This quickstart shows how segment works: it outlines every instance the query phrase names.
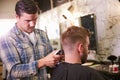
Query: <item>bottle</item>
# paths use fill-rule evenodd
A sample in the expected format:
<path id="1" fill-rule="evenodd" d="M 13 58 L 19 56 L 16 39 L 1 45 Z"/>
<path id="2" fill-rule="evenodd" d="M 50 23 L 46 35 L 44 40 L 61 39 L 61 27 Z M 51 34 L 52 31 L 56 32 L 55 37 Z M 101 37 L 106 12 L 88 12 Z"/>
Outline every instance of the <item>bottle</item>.
<path id="1" fill-rule="evenodd" d="M 111 72 L 116 73 L 118 73 L 119 69 L 119 65 L 115 64 L 113 64 L 113 71 Z"/>

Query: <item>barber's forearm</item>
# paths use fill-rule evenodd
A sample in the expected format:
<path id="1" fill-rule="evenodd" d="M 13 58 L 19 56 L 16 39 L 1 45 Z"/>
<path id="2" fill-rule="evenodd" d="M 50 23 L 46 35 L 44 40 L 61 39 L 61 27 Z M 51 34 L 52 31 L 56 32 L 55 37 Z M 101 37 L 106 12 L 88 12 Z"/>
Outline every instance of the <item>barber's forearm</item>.
<path id="1" fill-rule="evenodd" d="M 11 76 L 15 76 L 13 77 L 18 78 L 26 77 L 31 75 L 35 75 L 36 73 L 36 62 L 31 62 L 33 63 L 25 64 L 20 64 L 13 66 L 13 68 L 11 70 Z"/>
<path id="2" fill-rule="evenodd" d="M 39 61 L 38 59 L 38 68 L 41 68 L 45 66 L 45 62 L 44 59 L 40 59 Z"/>

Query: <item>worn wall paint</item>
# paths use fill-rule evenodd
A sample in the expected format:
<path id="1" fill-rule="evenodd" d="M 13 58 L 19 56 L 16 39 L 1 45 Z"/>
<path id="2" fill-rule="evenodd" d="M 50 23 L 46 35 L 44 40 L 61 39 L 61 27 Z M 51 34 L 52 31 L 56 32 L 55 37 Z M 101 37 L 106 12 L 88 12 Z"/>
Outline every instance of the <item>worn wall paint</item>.
<path id="1" fill-rule="evenodd" d="M 40 15 L 39 20 L 39 26 L 42 27 L 46 26 L 51 28 L 54 27 L 59 27 L 59 23 L 65 21 L 65 19 L 61 16 L 69 7 L 71 4 L 74 8 L 74 10 L 72 12 L 72 16 L 67 19 L 68 20 L 72 21 L 74 23 L 77 17 L 78 19 L 81 15 L 82 16 L 93 13 L 96 15 L 95 22 L 97 34 L 98 49 L 98 53 L 96 53 L 100 55 L 96 56 L 99 58 L 101 56 L 104 58 L 102 59 L 106 59 L 106 57 L 112 54 L 118 56 L 120 56 L 120 24 L 120 2 L 117 0 L 75 0 L 71 2 L 70 2 L 58 7 L 44 13 Z M 74 25 L 80 25 L 80 23 L 78 23 Z M 48 25 L 52 23 L 53 25 Z"/>

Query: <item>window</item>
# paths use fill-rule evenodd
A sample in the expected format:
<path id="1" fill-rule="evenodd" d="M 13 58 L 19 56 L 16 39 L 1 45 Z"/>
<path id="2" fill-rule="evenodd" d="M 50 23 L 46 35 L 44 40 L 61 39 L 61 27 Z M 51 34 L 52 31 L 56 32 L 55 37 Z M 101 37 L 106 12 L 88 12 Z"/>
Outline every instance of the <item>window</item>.
<path id="1" fill-rule="evenodd" d="M 5 34 L 6 34 L 6 32 L 10 30 L 14 25 L 16 21 L 15 19 L 0 19 L 0 37 Z"/>

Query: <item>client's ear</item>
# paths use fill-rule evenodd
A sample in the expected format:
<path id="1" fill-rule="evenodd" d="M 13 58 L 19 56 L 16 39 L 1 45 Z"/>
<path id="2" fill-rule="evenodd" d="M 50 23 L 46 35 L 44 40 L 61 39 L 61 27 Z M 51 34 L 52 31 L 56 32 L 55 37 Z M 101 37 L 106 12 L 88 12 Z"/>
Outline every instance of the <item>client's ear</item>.
<path id="1" fill-rule="evenodd" d="M 84 46 L 80 43 L 79 42 L 77 48 L 78 46 L 78 52 L 81 53 L 82 53 L 83 47 Z"/>

